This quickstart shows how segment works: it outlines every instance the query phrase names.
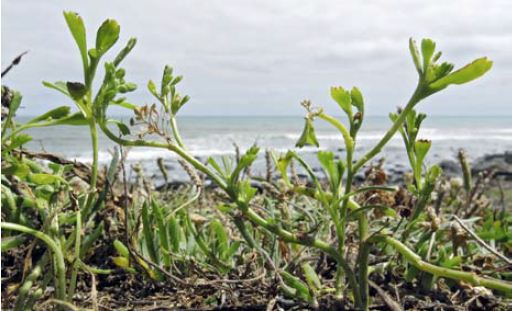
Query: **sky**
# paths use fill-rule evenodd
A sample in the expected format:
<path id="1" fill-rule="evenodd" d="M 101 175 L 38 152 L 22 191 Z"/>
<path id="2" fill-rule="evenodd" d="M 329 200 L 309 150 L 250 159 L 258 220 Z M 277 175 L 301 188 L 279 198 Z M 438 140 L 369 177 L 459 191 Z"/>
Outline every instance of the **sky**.
<path id="1" fill-rule="evenodd" d="M 24 96 L 22 115 L 36 115 L 51 107 L 72 104 L 59 94 L 42 86 L 41 81 L 78 81 L 82 78 L 80 57 L 62 15 L 63 10 L 76 11 L 84 18 L 88 32 L 88 43 L 92 46 L 96 30 L 105 18 L 115 18 L 121 25 L 120 40 L 107 59 L 123 46 L 130 36 L 137 37 L 138 43 L 123 65 L 127 72 L 127 79 L 139 85 L 138 91 L 130 94 L 130 102 L 145 104 L 153 102 L 146 88 L 148 79 L 159 81 L 163 67 L 169 63 L 184 79 L 179 86 L 180 93 L 190 95 L 191 100 L 182 110 L 183 115 L 247 115 L 276 116 L 304 114 L 299 102 L 305 98 L 335 114 L 339 112 L 329 95 L 329 87 L 339 85 L 349 88 L 355 85 L 363 91 L 367 115 L 386 115 L 405 103 L 415 88 L 417 76 L 408 52 L 408 38 L 432 37 L 443 52 L 443 59 L 461 66 L 478 57 L 487 56 L 494 61 L 494 67 L 485 77 L 467 85 L 450 87 L 441 94 L 436 94 L 418 106 L 419 110 L 435 115 L 467 116 L 512 115 L 512 1 L 441 0 L 419 1 L 402 0 L 334 1 L 321 0 L 309 1 L 273 0 L 251 1 L 239 0 L 179 1 L 175 0 L 157 1 L 95 0 L 81 1 L 1 0 L 1 64 L 4 69 L 21 51 L 30 50 L 20 63 L 1 82 L 22 92 Z"/>

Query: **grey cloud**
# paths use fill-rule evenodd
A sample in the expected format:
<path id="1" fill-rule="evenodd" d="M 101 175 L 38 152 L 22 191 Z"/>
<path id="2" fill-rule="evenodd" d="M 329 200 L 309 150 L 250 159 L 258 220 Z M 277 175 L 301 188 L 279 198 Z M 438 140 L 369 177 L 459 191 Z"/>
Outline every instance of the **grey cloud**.
<path id="1" fill-rule="evenodd" d="M 190 114 L 266 115 L 279 114 L 302 114 L 298 101 L 309 98 L 335 111 L 329 99 L 328 87 L 335 84 L 358 85 L 364 90 L 370 114 L 385 114 L 406 100 L 415 83 L 415 73 L 408 54 L 407 41 L 410 36 L 417 38 L 428 36 L 436 40 L 446 59 L 461 65 L 477 57 L 487 55 L 497 64 L 488 76 L 474 84 L 451 90 L 430 100 L 421 109 L 438 114 L 512 114 L 508 89 L 512 86 L 512 62 L 509 56 L 512 46 L 512 20 L 508 17 L 512 7 L 511 1 L 456 0 L 414 1 L 399 0 L 347 1 L 324 0 L 312 1 L 239 1 L 231 0 L 195 1 L 124 1 L 120 0 L 71 2 L 67 1 L 5 0 L 2 4 L 2 68 L 20 51 L 31 49 L 22 64 L 5 79 L 5 83 L 23 91 L 26 114 L 32 114 L 62 103 L 62 98 L 41 86 L 41 80 L 76 80 L 81 78 L 80 61 L 61 14 L 64 9 L 76 10 L 84 17 L 90 34 L 107 17 L 117 18 L 122 26 L 122 43 L 132 36 L 139 37 L 138 45 L 125 64 L 130 79 L 139 84 L 139 89 L 133 96 L 133 101 L 143 103 L 151 100 L 144 89 L 148 79 L 159 79 L 164 64 L 172 64 L 185 79 L 181 87 L 193 99 L 183 112 Z"/>

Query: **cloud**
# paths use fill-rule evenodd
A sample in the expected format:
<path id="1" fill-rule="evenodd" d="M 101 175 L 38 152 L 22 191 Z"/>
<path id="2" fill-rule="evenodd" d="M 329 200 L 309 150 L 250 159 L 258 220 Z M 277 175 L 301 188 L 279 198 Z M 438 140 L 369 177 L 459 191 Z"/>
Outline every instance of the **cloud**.
<path id="1" fill-rule="evenodd" d="M 139 84 L 140 89 L 134 95 L 134 101 L 142 103 L 151 100 L 144 89 L 148 79 L 158 79 L 165 64 L 172 64 L 185 78 L 181 89 L 192 96 L 192 100 L 183 111 L 187 114 L 250 115 L 300 114 L 299 100 L 309 98 L 319 105 L 334 107 L 328 97 L 328 87 L 336 84 L 360 86 L 367 98 L 369 114 L 383 115 L 405 101 L 415 83 L 415 73 L 408 55 L 407 40 L 410 36 L 418 38 L 428 36 L 435 39 L 447 59 L 460 65 L 485 54 L 495 61 L 496 66 L 488 76 L 470 86 L 464 86 L 437 96 L 421 109 L 438 114 L 512 114 L 508 89 L 512 86 L 512 63 L 509 54 L 512 49 L 512 20 L 508 15 L 512 8 L 511 1 L 478 1 L 474 0 L 442 1 L 292 1 L 239 1 L 233 0 L 189 1 L 85 1 L 81 2 L 55 1 L 49 2 L 4 0 L 2 4 L 2 68 L 20 51 L 31 50 L 22 64 L 5 78 L 5 83 L 23 91 L 26 114 L 35 114 L 49 107 L 62 104 L 62 98 L 41 86 L 41 80 L 79 80 L 81 67 L 78 55 L 61 14 L 64 9 L 76 10 L 85 18 L 90 37 L 104 18 L 115 17 L 122 26 L 122 43 L 131 35 L 139 38 L 138 45 L 125 64 L 130 79 Z"/>

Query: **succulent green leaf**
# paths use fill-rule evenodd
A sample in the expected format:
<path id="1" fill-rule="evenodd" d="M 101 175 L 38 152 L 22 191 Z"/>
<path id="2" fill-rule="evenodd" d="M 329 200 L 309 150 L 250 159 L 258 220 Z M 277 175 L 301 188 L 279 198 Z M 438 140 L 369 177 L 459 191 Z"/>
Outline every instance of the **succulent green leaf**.
<path id="1" fill-rule="evenodd" d="M 210 222 L 210 227 L 215 236 L 216 245 L 217 247 L 218 253 L 223 259 L 227 259 L 225 257 L 228 251 L 229 246 L 229 242 L 228 235 L 223 225 L 219 220 L 215 219 Z"/>
<path id="2" fill-rule="evenodd" d="M 124 257 L 123 257 L 117 256 L 119 257 L 113 257 L 112 260 L 115 265 L 121 268 L 127 268 L 130 266 L 128 258 Z"/>
<path id="3" fill-rule="evenodd" d="M 436 45 L 434 41 L 430 39 L 427 38 L 422 40 L 421 44 L 421 48 L 423 59 L 423 72 L 427 72 L 428 69 L 431 63 L 433 54 L 434 54 Z"/>
<path id="4" fill-rule="evenodd" d="M 61 118 L 52 123 L 52 125 L 64 125 L 81 126 L 89 124 L 87 120 L 80 111 L 76 113 L 63 118 Z"/>
<path id="5" fill-rule="evenodd" d="M 420 139 L 415 142 L 415 154 L 416 152 L 417 165 L 422 165 L 423 161 L 425 158 L 430 148 L 432 143 L 430 140 L 426 140 Z"/>
<path id="6" fill-rule="evenodd" d="M 66 181 L 61 177 L 57 175 L 48 174 L 42 173 L 39 173 L 35 174 L 29 174 L 28 177 L 29 181 L 35 184 L 41 185 L 45 185 L 54 184 L 60 182 L 62 182 L 66 183 Z"/>
<path id="7" fill-rule="evenodd" d="M 441 176 L 442 172 L 442 168 L 438 165 L 433 165 L 428 171 L 426 177 L 427 182 L 428 182 L 431 184 L 435 184 L 435 181 Z"/>
<path id="8" fill-rule="evenodd" d="M 77 13 L 68 11 L 64 11 L 64 16 L 69 29 L 79 49 L 83 63 L 84 69 L 88 68 L 87 48 L 86 37 L 86 32 L 84 23 L 81 17 Z"/>
<path id="9" fill-rule="evenodd" d="M 317 153 L 317 157 L 323 169 L 326 174 L 330 184 L 331 190 L 334 192 L 339 186 L 344 169 L 344 167 L 341 161 L 336 161 L 334 158 L 334 153 L 329 151 L 320 151 Z"/>
<path id="10" fill-rule="evenodd" d="M 409 48 L 411 56 L 413 60 L 413 62 L 419 74 L 421 75 L 423 71 L 419 53 L 415 40 L 414 41 L 411 37 L 409 40 Z"/>
<path id="11" fill-rule="evenodd" d="M 303 281 L 289 273 L 285 271 L 284 270 L 281 274 L 285 283 L 285 284 L 294 289 L 295 289 L 296 296 L 307 301 L 311 301 L 312 297 L 309 291 L 308 285 L 303 282 Z"/>
<path id="12" fill-rule="evenodd" d="M 116 56 L 113 63 L 116 68 L 131 51 L 134 47 L 135 46 L 137 41 L 136 38 L 130 38 L 126 45 Z"/>
<path id="13" fill-rule="evenodd" d="M 294 152 L 290 151 L 284 156 L 279 157 L 279 159 L 275 160 L 275 164 L 277 169 L 281 175 L 281 178 L 287 183 L 289 183 L 288 172 L 288 167 L 293 157 L 293 153 Z"/>
<path id="14" fill-rule="evenodd" d="M 305 118 L 305 126 L 301 136 L 296 144 L 296 147 L 300 147 L 301 148 L 307 145 L 312 145 L 318 147 L 319 147 L 319 145 L 312 122 L 313 121 L 309 118 Z"/>
<path id="15" fill-rule="evenodd" d="M 129 258 L 129 251 L 128 249 L 122 242 L 117 239 L 113 242 L 114 247 L 118 253 L 118 254 L 122 256 L 122 257 Z"/>
<path id="16" fill-rule="evenodd" d="M 173 69 L 171 66 L 167 65 L 164 68 L 161 84 L 161 93 L 164 94 L 164 88 L 170 84 L 173 78 Z"/>
<path id="17" fill-rule="evenodd" d="M 231 182 L 237 181 L 241 172 L 248 167 L 252 165 L 252 164 L 257 158 L 260 149 L 256 146 L 253 146 L 247 150 L 245 154 L 241 157 L 236 167 L 233 171 L 230 178 Z"/>
<path id="18" fill-rule="evenodd" d="M 11 141 L 9 145 L 9 146 L 3 148 L 2 152 L 9 152 L 14 149 L 19 147 L 27 143 L 32 140 L 32 137 L 27 134 L 22 134 L 16 135 Z"/>
<path id="19" fill-rule="evenodd" d="M 21 104 L 22 98 L 22 96 L 20 92 L 16 91 L 12 91 L 12 97 L 9 108 L 9 114 L 12 118 L 15 114 L 15 113 L 19 108 Z"/>
<path id="20" fill-rule="evenodd" d="M 1 240 L 1 251 L 4 252 L 17 247 L 24 243 L 25 242 L 27 238 L 25 235 L 22 234 L 10 237 L 3 237 Z"/>
<path id="21" fill-rule="evenodd" d="M 111 104 L 119 106 L 133 111 L 137 109 L 137 106 L 134 104 L 128 102 L 123 99 L 124 100 L 116 100 L 111 102 Z"/>
<path id="22" fill-rule="evenodd" d="M 452 84 L 456 84 L 458 85 L 466 83 L 476 79 L 482 76 L 492 68 L 493 62 L 489 60 L 485 57 L 478 59 L 458 70 L 444 77 L 437 80 L 429 85 L 429 88 L 435 91 L 443 89 Z"/>
<path id="23" fill-rule="evenodd" d="M 156 200 L 151 200 L 152 206 L 152 211 L 155 217 L 158 231 L 159 242 L 159 246 L 162 250 L 161 254 L 162 256 L 163 264 L 167 267 L 169 267 L 171 263 L 171 260 L 169 252 L 171 248 L 168 235 L 168 231 L 166 227 L 162 209 L 160 205 L 158 204 Z"/>
<path id="24" fill-rule="evenodd" d="M 171 104 L 171 111 L 173 115 L 176 115 L 183 105 L 189 100 L 189 96 L 186 96 L 182 98 L 178 95 L 176 95 Z"/>
<path id="25" fill-rule="evenodd" d="M 68 89 L 65 82 L 59 81 L 53 83 L 45 81 L 43 81 L 43 85 L 50 89 L 53 89 L 69 97 L 71 97 L 71 95 L 69 95 Z"/>
<path id="26" fill-rule="evenodd" d="M 149 80 L 147 87 L 151 94 L 155 97 L 160 100 L 160 96 L 157 92 L 156 88 L 156 84 L 151 80 Z"/>
<path id="27" fill-rule="evenodd" d="M 24 179 L 30 172 L 30 168 L 27 164 L 23 163 L 14 163 L 10 166 L 5 168 L 2 168 L 2 174 L 7 175 L 14 175 L 20 178 L 20 179 Z"/>
<path id="28" fill-rule="evenodd" d="M 119 37 L 120 29 L 120 25 L 115 20 L 111 19 L 106 19 L 100 27 L 97 32 L 96 41 L 96 49 L 100 56 L 107 52 L 117 41 Z"/>
<path id="29" fill-rule="evenodd" d="M 125 124 L 122 122 L 118 120 L 113 119 L 109 119 L 108 122 L 111 123 L 115 123 L 122 135 L 128 135 L 131 133 L 129 127 Z"/>
<path id="30" fill-rule="evenodd" d="M 252 187 L 250 182 L 246 180 L 244 180 L 239 183 L 238 188 L 238 196 L 241 201 L 247 204 L 253 199 L 257 192 L 256 188 Z"/>
<path id="31" fill-rule="evenodd" d="M 152 261 L 158 264 L 160 263 L 160 259 L 158 255 L 156 245 L 155 247 L 154 233 L 154 229 L 152 225 L 154 220 L 150 213 L 149 208 L 147 201 L 144 201 L 142 208 L 142 219 L 144 239 L 149 255 Z"/>
<path id="32" fill-rule="evenodd" d="M 310 288 L 314 290 L 315 291 L 319 291 L 322 287 L 322 285 L 319 276 L 310 264 L 306 262 L 307 263 L 301 264 L 304 275 L 305 278 Z"/>
<path id="33" fill-rule="evenodd" d="M 135 91 L 137 89 L 137 85 L 134 83 L 126 83 L 122 85 L 118 88 L 119 93 L 126 93 Z"/>
<path id="34" fill-rule="evenodd" d="M 363 113 L 364 111 L 364 100 L 362 94 L 358 88 L 357 87 L 353 87 L 350 93 L 351 97 L 351 104 L 357 108 L 359 112 Z"/>
<path id="35" fill-rule="evenodd" d="M 168 222 L 168 230 L 171 246 L 173 252 L 178 252 L 180 248 L 180 244 L 182 237 L 181 227 L 180 226 L 176 218 L 174 215 L 170 215 Z"/>
<path id="36" fill-rule="evenodd" d="M 339 86 L 340 87 L 331 87 L 330 92 L 331 92 L 331 96 L 345 112 L 349 117 L 352 115 L 351 104 L 352 101 L 351 96 L 349 91 L 346 91 L 343 87 Z"/>
<path id="37" fill-rule="evenodd" d="M 59 119 L 68 116 L 70 112 L 70 107 L 68 106 L 60 106 L 45 113 L 27 122 L 29 124 L 37 123 L 42 121 L 46 121 Z"/>

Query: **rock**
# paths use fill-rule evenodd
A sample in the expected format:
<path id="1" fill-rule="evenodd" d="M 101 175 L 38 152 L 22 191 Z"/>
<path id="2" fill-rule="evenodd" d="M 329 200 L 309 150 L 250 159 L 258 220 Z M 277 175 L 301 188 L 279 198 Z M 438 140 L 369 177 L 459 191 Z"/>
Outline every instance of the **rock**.
<path id="1" fill-rule="evenodd" d="M 479 172 L 486 170 L 495 170 L 496 172 L 512 174 L 512 152 L 506 152 L 502 154 L 493 154 L 484 156 L 476 160 L 472 166 L 472 170 L 473 174 Z"/>
<path id="2" fill-rule="evenodd" d="M 460 165 L 456 162 L 452 160 L 444 160 L 439 163 L 439 165 L 443 171 L 443 175 L 448 177 L 461 176 L 462 172 Z"/>

